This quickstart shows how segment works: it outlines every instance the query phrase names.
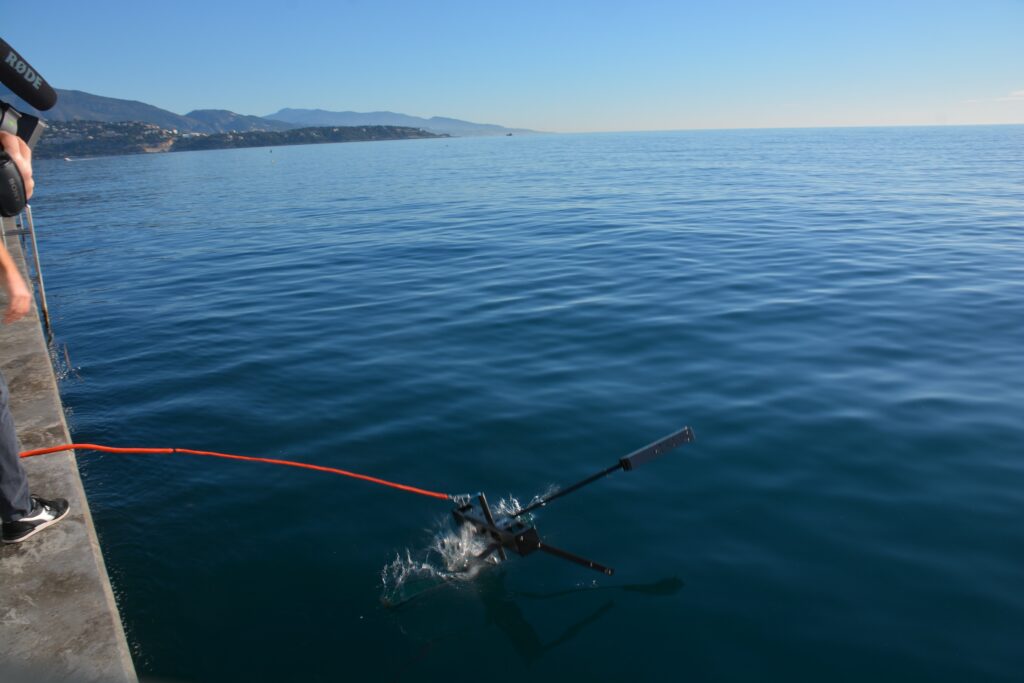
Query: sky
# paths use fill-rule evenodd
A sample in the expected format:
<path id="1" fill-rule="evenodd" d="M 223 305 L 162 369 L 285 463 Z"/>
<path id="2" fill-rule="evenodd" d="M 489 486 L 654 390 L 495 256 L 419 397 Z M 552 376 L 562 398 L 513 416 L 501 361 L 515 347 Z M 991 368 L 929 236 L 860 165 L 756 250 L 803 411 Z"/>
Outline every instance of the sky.
<path id="1" fill-rule="evenodd" d="M 842 126 L 1024 123 L 1024 0 L 861 0 L 854 2 L 769 0 L 687 0 L 465 2 L 458 0 L 313 0 L 169 2 L 87 0 L 16 3 L 7 0 L 0 35 L 55 87 L 148 103 L 181 114 L 196 109 L 226 109 L 243 114 L 267 115 L 285 107 L 353 111 L 392 111 L 425 117 L 438 116 L 555 132 Z"/>

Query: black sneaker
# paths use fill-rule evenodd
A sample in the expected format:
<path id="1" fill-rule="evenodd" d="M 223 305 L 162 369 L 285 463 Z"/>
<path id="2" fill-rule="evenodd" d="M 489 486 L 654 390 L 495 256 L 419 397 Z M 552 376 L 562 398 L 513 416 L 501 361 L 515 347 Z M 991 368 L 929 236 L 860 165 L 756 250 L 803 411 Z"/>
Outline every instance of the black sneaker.
<path id="1" fill-rule="evenodd" d="M 32 495 L 33 506 L 30 514 L 17 521 L 11 522 L 2 522 L 2 539 L 4 543 L 14 543 L 23 541 L 60 520 L 69 513 L 69 502 L 62 498 L 47 500 Z"/>

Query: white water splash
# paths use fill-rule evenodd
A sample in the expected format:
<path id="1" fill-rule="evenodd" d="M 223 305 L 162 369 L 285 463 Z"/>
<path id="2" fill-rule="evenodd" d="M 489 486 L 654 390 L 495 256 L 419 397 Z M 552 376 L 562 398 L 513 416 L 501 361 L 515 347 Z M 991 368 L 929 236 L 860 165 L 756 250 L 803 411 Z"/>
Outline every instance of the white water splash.
<path id="1" fill-rule="evenodd" d="M 520 503 L 518 499 L 510 495 L 508 498 L 502 499 L 493 508 L 494 513 L 497 520 L 515 515 L 525 508 L 530 506 L 551 495 L 558 491 L 559 487 L 551 484 L 544 492 L 533 496 L 529 503 L 525 506 Z M 529 525 L 533 518 L 533 513 L 529 513 L 520 519 Z"/>
<path id="2" fill-rule="evenodd" d="M 388 606 L 397 606 L 428 590 L 447 584 L 455 584 L 471 581 L 485 568 L 495 566 L 501 562 L 496 552 L 483 559 L 478 559 L 489 546 L 488 540 L 468 526 L 453 527 L 447 523 L 442 523 L 426 548 L 416 551 L 405 549 L 381 570 L 382 591 L 381 602 Z M 518 499 L 510 495 L 491 506 L 496 520 L 499 524 L 524 508 Z M 472 500 L 468 495 L 455 500 L 463 504 Z M 538 500 L 546 494 L 535 496 L 531 502 Z M 522 520 L 529 523 L 530 514 Z"/>
<path id="3" fill-rule="evenodd" d="M 456 529 L 449 528 L 437 531 L 426 549 L 415 551 L 406 548 L 381 570 L 382 589 L 381 602 L 389 606 L 397 606 L 425 591 L 446 583 L 468 581 L 475 577 L 481 569 L 498 561 L 495 555 L 482 560 L 476 558 L 488 548 L 486 540 L 466 525 Z"/>

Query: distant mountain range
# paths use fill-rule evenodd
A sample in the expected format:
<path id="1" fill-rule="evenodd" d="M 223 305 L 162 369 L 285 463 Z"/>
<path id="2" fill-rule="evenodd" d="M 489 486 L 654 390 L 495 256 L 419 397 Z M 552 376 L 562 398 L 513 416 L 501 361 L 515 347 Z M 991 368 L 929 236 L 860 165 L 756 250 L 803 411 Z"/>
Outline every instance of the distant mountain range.
<path id="1" fill-rule="evenodd" d="M 503 135 L 510 133 L 531 133 L 536 132 L 524 129 L 512 129 L 493 124 L 481 124 L 451 118 L 439 117 L 424 118 L 386 111 L 361 113 L 349 111 L 337 112 L 315 109 L 299 109 L 285 108 L 273 114 L 265 115 L 263 119 L 271 121 L 279 121 L 302 126 L 353 126 L 384 125 L 421 128 L 433 133 L 460 136 Z"/>
<path id="2" fill-rule="evenodd" d="M 266 116 L 241 115 L 227 110 L 197 110 L 181 115 L 142 102 L 95 95 L 81 91 L 57 89 L 58 101 L 55 107 L 45 112 L 39 113 L 0 83 L 0 99 L 10 103 L 22 112 L 37 115 L 48 121 L 140 122 L 154 124 L 166 129 L 176 129 L 183 132 L 212 134 L 234 132 L 278 131 L 315 126 L 396 126 L 420 128 L 432 133 L 456 136 L 503 135 L 510 133 L 528 133 L 535 132 L 522 129 L 511 129 L 492 124 L 482 124 L 442 117 L 423 118 L 392 112 L 336 112 L 306 109 L 283 109 L 276 113 Z"/>

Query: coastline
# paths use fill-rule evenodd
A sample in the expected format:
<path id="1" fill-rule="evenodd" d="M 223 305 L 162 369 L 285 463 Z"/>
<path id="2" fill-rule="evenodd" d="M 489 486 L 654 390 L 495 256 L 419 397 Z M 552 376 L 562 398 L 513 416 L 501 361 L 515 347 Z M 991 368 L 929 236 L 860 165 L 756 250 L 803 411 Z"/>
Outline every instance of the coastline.
<path id="1" fill-rule="evenodd" d="M 448 134 L 434 134 L 421 129 L 396 126 L 335 126 L 300 128 L 284 131 L 249 131 L 207 134 L 186 133 L 140 122 L 126 122 L 110 123 L 90 121 L 50 122 L 51 131 L 41 139 L 34 152 L 35 159 L 81 158 L 259 147 L 274 147 L 351 142 L 449 138 Z"/>

